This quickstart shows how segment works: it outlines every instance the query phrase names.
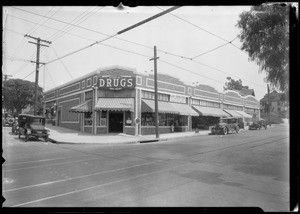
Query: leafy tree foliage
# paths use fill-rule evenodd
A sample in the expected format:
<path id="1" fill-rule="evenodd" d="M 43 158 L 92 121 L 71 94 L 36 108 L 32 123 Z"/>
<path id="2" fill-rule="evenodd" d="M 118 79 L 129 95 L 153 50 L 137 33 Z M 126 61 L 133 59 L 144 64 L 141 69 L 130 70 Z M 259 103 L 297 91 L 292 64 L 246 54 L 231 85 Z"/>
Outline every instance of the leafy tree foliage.
<path id="1" fill-rule="evenodd" d="M 227 80 L 229 81 L 226 82 L 224 88 L 223 86 L 224 91 L 227 90 L 240 90 L 244 88 L 246 89 L 250 89 L 249 88 L 248 86 L 244 86 L 242 85 L 242 81 L 241 79 L 237 80 L 232 79 L 231 77 L 227 77 Z"/>
<path id="2" fill-rule="evenodd" d="M 5 108 L 11 110 L 12 112 L 16 111 L 17 114 L 20 114 L 22 110 L 23 109 L 30 105 L 34 107 L 35 101 L 35 83 L 33 82 L 28 81 L 19 79 L 10 79 L 4 82 L 3 91 L 4 101 L 3 99 L 3 104 Z M 38 109 L 37 113 L 41 113 L 42 107 L 41 100 L 42 102 L 42 97 L 43 89 L 40 87 L 38 87 Z"/>
<path id="3" fill-rule="evenodd" d="M 288 82 L 289 74 L 289 6 L 284 4 L 280 4 L 263 4 L 259 6 L 253 6 L 250 11 L 240 14 L 240 19 L 236 25 L 241 29 L 241 33 L 239 37 L 242 43 L 242 50 L 248 51 L 249 58 L 251 61 L 255 61 L 260 67 L 260 72 L 264 70 L 267 75 L 266 80 L 284 92 L 288 94 L 289 86 Z"/>

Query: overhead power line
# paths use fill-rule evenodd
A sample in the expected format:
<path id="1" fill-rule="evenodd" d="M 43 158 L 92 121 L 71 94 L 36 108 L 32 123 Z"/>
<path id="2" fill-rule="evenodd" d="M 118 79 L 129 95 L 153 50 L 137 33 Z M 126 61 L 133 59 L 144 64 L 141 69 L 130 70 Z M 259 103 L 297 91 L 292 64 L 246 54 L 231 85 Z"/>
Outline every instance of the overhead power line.
<path id="1" fill-rule="evenodd" d="M 220 72 L 233 76 L 240 78 L 245 81 L 248 82 L 252 83 L 260 87 L 265 88 L 265 86 L 259 85 L 253 82 L 248 80 L 244 80 L 244 78 L 242 78 L 236 75 L 226 72 L 214 67 L 200 62 L 194 59 L 196 58 L 204 55 L 220 48 L 234 41 L 238 36 L 235 37 L 235 38 L 228 42 L 222 45 L 205 52 L 192 58 L 184 56 L 179 55 L 162 50 L 157 50 L 160 52 L 165 54 L 170 55 L 183 59 L 189 60 L 207 67 L 216 71 Z M 102 43 L 101 45 L 120 50 L 137 55 L 139 55 L 149 58 L 151 57 L 144 55 L 131 51 L 126 50 Z M 93 39 L 91 39 L 68 32 L 66 33 L 83 39 L 85 39 L 91 41 L 93 41 Z M 124 41 L 128 42 L 133 43 L 137 45 L 142 46 L 146 48 L 148 48 L 152 50 L 153 48 L 151 47 L 126 40 Z M 47 27 L 55 30 L 59 30 L 51 27 Z"/>
<path id="2" fill-rule="evenodd" d="M 181 70 L 183 70 L 198 76 L 200 76 L 204 78 L 209 79 L 213 81 L 217 82 L 223 85 L 224 85 L 224 82 L 217 80 L 216 79 L 205 76 L 198 73 L 182 67 L 169 62 L 165 60 L 161 60 L 161 58 L 159 61 L 177 68 Z M 131 51 L 117 47 L 110 45 L 108 45 L 103 43 L 99 45 L 101 45 L 105 46 L 118 50 L 133 54 L 149 59 L 150 58 L 152 58 L 152 56 L 149 56 L 132 51 Z M 215 70 L 219 70 L 218 69 L 211 66 L 209 66 L 200 62 L 197 62 L 205 66 Z M 255 91 L 262 94 L 265 94 L 265 92 L 259 91 Z M 193 60 L 196 62 L 198 61 Z M 259 84 L 258 86 L 260 86 Z"/>
<path id="3" fill-rule="evenodd" d="M 179 6 L 175 6 L 168 9 L 167 10 L 153 16 L 135 24 L 120 31 L 113 35 L 111 35 L 101 40 L 95 42 L 89 45 L 77 50 L 63 56 L 58 59 L 55 59 L 47 63 L 48 64 L 54 62 L 58 60 L 74 54 L 81 51 L 91 47 L 97 44 L 101 43 L 114 37 L 118 35 L 120 35 L 137 27 L 153 20 L 163 15 L 179 8 Z"/>
<path id="4" fill-rule="evenodd" d="M 73 77 L 65 65 L 61 59 L 60 61 L 65 69 L 72 79 L 75 79 Z M 57 53 L 53 47 L 52 45 L 51 47 L 57 57 L 59 58 L 58 54 Z"/>
<path id="5" fill-rule="evenodd" d="M 218 38 L 231 44 L 238 49 L 241 50 L 241 49 L 231 42 L 218 35 L 207 30 L 193 23 L 182 18 L 178 16 L 173 14 L 174 13 L 168 13 L 171 15 L 182 21 L 187 23 L 197 28 L 210 34 Z M 157 6 L 156 6 L 158 9 L 163 10 L 163 9 Z"/>
<path id="6" fill-rule="evenodd" d="M 238 77 L 238 76 L 225 72 L 221 70 L 208 65 L 206 65 L 198 61 L 194 60 L 195 58 L 203 55 L 213 51 L 224 46 L 233 42 L 238 36 L 233 39 L 234 40 L 229 41 L 222 39 L 225 41 L 227 41 L 228 42 L 224 44 L 215 48 L 205 52 L 192 58 L 178 55 L 176 54 L 171 53 L 161 50 L 157 50 L 163 53 L 175 56 L 180 58 L 187 59 L 191 60 L 195 62 L 203 65 L 210 68 L 221 72 L 226 73 L 230 75 Z M 142 45 L 137 43 L 122 39 L 121 40 L 135 44 L 141 46 L 152 49 L 153 48 L 145 45 Z M 117 49 L 121 50 L 135 54 L 136 54 L 136 53 L 132 51 L 128 51 L 123 49 L 117 48 Z M 101 44 L 112 48 L 116 48 L 114 47 L 109 45 L 103 44 Z M 81 38 L 87 39 L 86 38 L 73 34 L 71 35 L 77 36 Z M 99 32 L 95 32 L 98 33 L 102 34 L 104 33 Z M 262 87 L 266 87 L 264 86 L 258 85 L 258 86 Z M 121 39 L 119 38 L 113 37 L 116 39 Z M 110 38 L 115 35 L 113 35 L 108 38 Z M 125 32 L 125 28 L 123 31 Z M 139 55 L 141 55 L 142 54 L 137 54 Z M 97 43 L 96 41 L 95 45 Z M 79 27 L 81 26 L 76 26 Z M 135 26 L 130 26 L 133 27 Z M 250 82 L 252 81 L 247 81 Z M 120 32 L 122 32 L 121 30 Z M 69 34 L 71 34 L 70 32 Z M 89 40 L 91 40 L 90 38 Z M 143 56 L 145 56 L 144 54 Z"/>

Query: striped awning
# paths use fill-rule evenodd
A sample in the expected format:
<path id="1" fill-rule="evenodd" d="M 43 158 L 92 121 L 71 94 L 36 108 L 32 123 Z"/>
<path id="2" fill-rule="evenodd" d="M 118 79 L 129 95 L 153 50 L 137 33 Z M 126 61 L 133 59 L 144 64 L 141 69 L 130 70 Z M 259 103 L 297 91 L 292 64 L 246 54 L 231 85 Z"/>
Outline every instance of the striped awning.
<path id="1" fill-rule="evenodd" d="M 202 116 L 206 116 L 223 117 L 229 117 L 230 115 L 221 109 L 219 108 L 208 107 L 202 106 L 193 106 L 195 105 L 191 106 Z"/>
<path id="2" fill-rule="evenodd" d="M 83 102 L 69 109 L 69 112 L 80 113 L 88 112 L 92 112 L 91 100 L 90 100 Z"/>
<path id="3" fill-rule="evenodd" d="M 224 109 L 224 111 L 231 115 L 233 117 L 237 117 L 242 118 L 242 115 L 240 114 L 235 110 Z"/>
<path id="4" fill-rule="evenodd" d="M 179 113 L 181 115 L 199 116 L 199 114 L 189 106 L 186 104 L 174 103 L 170 103 Z"/>
<path id="5" fill-rule="evenodd" d="M 158 101 L 158 112 L 161 113 L 179 114 L 178 110 L 173 107 L 169 102 Z M 150 100 L 144 99 L 142 101 L 141 107 L 141 111 L 144 112 L 155 112 L 155 104 L 154 100 Z"/>
<path id="6" fill-rule="evenodd" d="M 245 118 L 252 118 L 252 115 L 250 115 L 243 111 L 236 111 L 237 113 L 241 115 Z"/>
<path id="7" fill-rule="evenodd" d="M 134 98 L 99 98 L 97 103 L 95 106 L 95 110 L 102 110 L 119 111 L 129 111 L 134 112 Z"/>

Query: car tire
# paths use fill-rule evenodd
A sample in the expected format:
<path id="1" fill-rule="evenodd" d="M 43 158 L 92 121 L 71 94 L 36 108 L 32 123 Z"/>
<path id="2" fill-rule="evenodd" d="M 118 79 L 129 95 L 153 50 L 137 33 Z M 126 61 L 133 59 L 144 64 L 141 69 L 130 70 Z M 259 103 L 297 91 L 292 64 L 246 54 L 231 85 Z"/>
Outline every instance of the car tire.
<path id="1" fill-rule="evenodd" d="M 228 130 L 225 126 L 223 129 L 223 134 L 226 135 L 228 134 Z"/>
<path id="2" fill-rule="evenodd" d="M 236 133 L 239 133 L 239 127 L 237 125 L 236 129 Z"/>
<path id="3" fill-rule="evenodd" d="M 29 135 L 25 134 L 25 142 L 29 141 L 28 140 L 28 136 Z"/>

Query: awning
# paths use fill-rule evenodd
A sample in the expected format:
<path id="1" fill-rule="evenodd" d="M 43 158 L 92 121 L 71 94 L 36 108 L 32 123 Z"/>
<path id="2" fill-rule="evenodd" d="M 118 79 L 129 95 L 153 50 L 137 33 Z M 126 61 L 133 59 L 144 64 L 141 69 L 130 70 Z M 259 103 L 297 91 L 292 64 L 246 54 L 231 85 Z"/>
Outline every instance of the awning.
<path id="1" fill-rule="evenodd" d="M 179 111 L 172 106 L 169 102 L 158 101 L 158 112 L 161 113 L 179 114 Z M 154 100 L 149 100 L 145 99 L 145 101 L 143 98 L 141 106 L 141 111 L 144 112 L 155 112 L 155 104 Z"/>
<path id="2" fill-rule="evenodd" d="M 95 106 L 95 110 L 103 110 L 120 111 L 129 111 L 134 112 L 134 98 L 99 98 L 97 103 Z"/>
<path id="3" fill-rule="evenodd" d="M 80 113 L 88 112 L 92 112 L 91 100 L 90 100 L 83 102 L 69 109 L 69 112 Z"/>
<path id="4" fill-rule="evenodd" d="M 175 103 L 170 103 L 179 113 L 181 115 L 199 116 L 199 114 L 189 106 L 185 104 Z"/>
<path id="5" fill-rule="evenodd" d="M 192 106 L 200 115 L 205 116 L 223 117 L 229 117 L 230 115 L 222 110 L 222 109 L 210 107 L 198 106 Z"/>
<path id="6" fill-rule="evenodd" d="M 231 115 L 233 117 L 237 117 L 242 118 L 242 115 L 236 112 L 238 111 L 234 110 L 224 109 L 224 111 Z"/>
<path id="7" fill-rule="evenodd" d="M 245 118 L 252 118 L 252 116 L 243 111 L 236 111 L 237 113 L 241 115 Z"/>

